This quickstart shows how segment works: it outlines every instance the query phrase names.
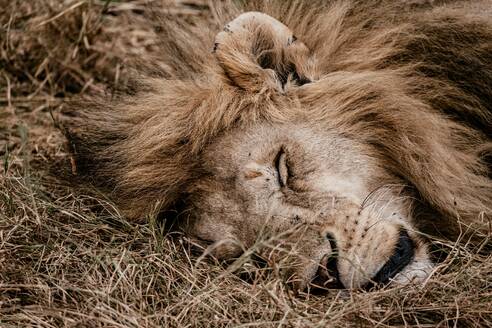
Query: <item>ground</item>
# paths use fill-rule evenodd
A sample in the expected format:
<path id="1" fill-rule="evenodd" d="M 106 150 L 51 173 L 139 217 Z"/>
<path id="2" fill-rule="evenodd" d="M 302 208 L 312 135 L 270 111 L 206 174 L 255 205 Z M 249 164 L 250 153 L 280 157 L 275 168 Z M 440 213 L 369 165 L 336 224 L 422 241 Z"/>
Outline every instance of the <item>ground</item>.
<path id="1" fill-rule="evenodd" d="M 64 139 L 56 126 L 57 116 L 64 101 L 74 96 L 108 92 L 126 81 L 128 62 L 137 58 L 144 60 L 156 55 L 156 37 L 144 8 L 146 2 L 154 4 L 152 11 L 167 10 L 192 22 L 195 16 L 207 14 L 206 1 L 187 1 L 161 6 L 159 1 L 121 1 L 0 0 L 0 186 L 0 327 L 136 327 L 183 326 L 218 327 L 226 326 L 295 327 L 355 326 L 477 327 L 492 326 L 492 256 L 481 247 L 474 247 L 433 238 L 432 245 L 438 265 L 432 277 L 421 286 L 392 287 L 370 292 L 334 290 L 322 295 L 295 295 L 284 286 L 274 270 L 255 268 L 247 256 L 226 264 L 202 259 L 184 235 L 166 233 L 155 217 L 149 217 L 149 223 L 137 224 L 126 221 L 112 204 L 95 190 L 79 187 L 71 169 Z M 480 245 L 490 245 L 488 239 Z"/>

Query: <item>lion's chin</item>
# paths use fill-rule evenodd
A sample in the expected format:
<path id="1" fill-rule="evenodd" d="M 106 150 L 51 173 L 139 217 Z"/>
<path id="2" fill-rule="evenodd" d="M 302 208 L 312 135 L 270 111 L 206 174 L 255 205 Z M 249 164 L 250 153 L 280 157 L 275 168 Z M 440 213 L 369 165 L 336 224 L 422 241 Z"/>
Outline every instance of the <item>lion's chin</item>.
<path id="1" fill-rule="evenodd" d="M 432 273 L 435 268 L 435 266 L 424 252 L 417 253 L 415 258 L 406 268 L 396 275 L 391 281 L 390 285 L 397 286 L 407 285 L 412 284 L 424 284 L 426 280 L 430 277 Z"/>

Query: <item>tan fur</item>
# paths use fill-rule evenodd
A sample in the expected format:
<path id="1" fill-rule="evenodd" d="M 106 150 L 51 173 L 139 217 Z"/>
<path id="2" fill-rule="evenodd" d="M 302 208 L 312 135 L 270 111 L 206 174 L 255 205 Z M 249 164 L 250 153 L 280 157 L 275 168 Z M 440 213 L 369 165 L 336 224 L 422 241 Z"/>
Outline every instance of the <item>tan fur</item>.
<path id="1" fill-rule="evenodd" d="M 407 220 L 424 232 L 438 233 L 454 239 L 470 226 L 473 232 L 487 231 L 492 209 L 491 156 L 492 152 L 492 1 L 472 2 L 451 1 L 438 6 L 409 4 L 404 1 L 261 1 L 240 9 L 228 4 L 214 8 L 215 24 L 204 20 L 200 26 L 186 26 L 171 18 L 164 20 L 161 70 L 140 78 L 134 87 L 114 101 L 103 99 L 86 100 L 69 107 L 66 127 L 79 170 L 111 197 L 129 218 L 142 219 L 156 207 L 162 211 L 175 208 L 195 210 L 208 208 L 210 199 L 227 204 L 219 189 L 224 188 L 231 194 L 237 187 L 231 182 L 210 180 L 210 171 L 219 164 L 215 161 L 234 149 L 247 149 L 229 143 L 230 135 L 248 139 L 265 125 L 298 127 L 317 126 L 318 135 L 308 138 L 324 140 L 333 133 L 344 140 L 348 139 L 365 156 L 374 176 L 361 177 L 364 183 L 375 188 L 390 184 L 404 186 L 395 194 L 406 199 L 400 208 Z M 250 182 L 261 178 L 261 172 L 252 167 L 245 169 L 244 177 Z M 239 23 L 232 19 L 248 9 L 268 14 L 250 13 Z M 232 20 L 232 25 L 221 31 L 217 28 Z M 234 212 L 235 203 L 220 210 Z M 313 202 L 312 210 L 319 210 L 319 203 Z M 292 32 L 298 40 L 290 39 Z M 211 198 L 203 199 L 204 192 Z"/>

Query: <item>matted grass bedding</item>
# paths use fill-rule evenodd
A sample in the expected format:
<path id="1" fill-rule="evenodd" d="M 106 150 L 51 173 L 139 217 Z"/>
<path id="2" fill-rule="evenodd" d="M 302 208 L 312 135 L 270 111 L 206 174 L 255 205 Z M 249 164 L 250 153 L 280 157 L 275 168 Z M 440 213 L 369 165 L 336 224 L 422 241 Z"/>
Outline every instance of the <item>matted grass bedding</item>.
<path id="1" fill-rule="evenodd" d="M 153 1 L 39 0 L 0 0 L 0 327 L 158 327 L 162 326 L 185 327 L 259 326 L 264 327 L 377 327 L 400 326 L 433 327 L 492 327 L 492 259 L 488 239 L 476 247 L 434 239 L 433 244 L 439 261 L 434 274 L 421 286 L 389 287 L 372 292 L 333 290 L 321 295 L 295 295 L 284 286 L 274 270 L 254 268 L 247 256 L 226 265 L 202 258 L 183 235 L 166 233 L 155 217 L 149 217 L 149 224 L 137 224 L 126 221 L 108 200 L 93 190 L 78 187 L 70 171 L 70 162 L 64 139 L 55 124 L 58 113 L 65 100 L 77 95 L 109 92 L 126 82 L 128 62 L 156 58 L 156 36 L 145 8 L 147 2 L 152 3 L 152 12 L 166 11 L 190 21 L 208 14 L 206 1 L 181 1 L 177 3 Z"/>

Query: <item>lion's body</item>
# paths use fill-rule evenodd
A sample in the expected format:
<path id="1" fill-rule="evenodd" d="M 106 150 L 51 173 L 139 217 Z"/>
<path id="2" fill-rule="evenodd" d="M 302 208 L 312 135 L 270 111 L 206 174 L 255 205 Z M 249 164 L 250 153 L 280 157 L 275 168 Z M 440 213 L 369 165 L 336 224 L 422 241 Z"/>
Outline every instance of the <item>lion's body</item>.
<path id="1" fill-rule="evenodd" d="M 166 210 L 180 203 L 191 211 L 195 228 L 205 235 L 212 230 L 250 246 L 257 229 L 247 233 L 240 223 L 252 216 L 256 225 L 266 216 L 319 217 L 326 207 L 315 200 L 326 195 L 348 206 L 340 208 L 333 204 L 331 218 L 319 226 L 337 226 L 329 232 L 335 235 L 348 258 L 361 250 L 353 250 L 365 243 L 365 254 L 375 250 L 373 243 L 384 244 L 376 239 L 362 241 L 364 232 L 375 224 L 375 218 L 359 219 L 367 197 L 382 187 L 399 186 L 390 190 L 392 206 L 378 206 L 378 217 L 397 213 L 401 220 L 397 224 L 455 238 L 467 225 L 484 232 L 492 210 L 492 1 L 451 1 L 438 5 L 412 5 L 405 1 L 267 1 L 249 8 L 268 14 L 285 24 L 301 42 L 292 38 L 288 29 L 256 12 L 234 21 L 217 35 L 213 52 L 214 37 L 220 29 L 218 22 L 204 20 L 202 26 L 184 26 L 170 19 L 163 28 L 162 67 L 151 77 L 142 77 L 136 87 L 115 101 L 91 100 L 71 108 L 73 117 L 67 120 L 68 132 L 80 172 L 91 177 L 93 182 L 108 192 L 127 216 L 142 219 L 152 210 Z M 269 197 L 267 193 L 255 201 L 247 196 L 271 187 L 249 184 L 268 174 L 266 155 L 278 150 L 279 145 L 306 168 L 305 179 L 297 184 L 298 195 L 283 196 L 282 205 L 261 202 Z M 223 24 L 240 13 L 229 4 L 215 13 L 225 15 Z M 362 285 L 366 281 L 352 272 L 349 278 L 340 278 L 344 285 Z M 361 265 L 373 274 L 381 268 L 381 263 L 371 265 L 362 261 Z M 385 234 L 385 228 L 376 235 L 386 236 L 389 244 L 394 244 L 394 237 Z M 392 254 L 383 252 L 373 258 L 388 258 Z M 251 156 L 251 160 L 233 155 L 239 152 Z M 282 174 L 272 172 L 272 180 Z M 202 238 L 217 242 L 217 237 Z"/>

